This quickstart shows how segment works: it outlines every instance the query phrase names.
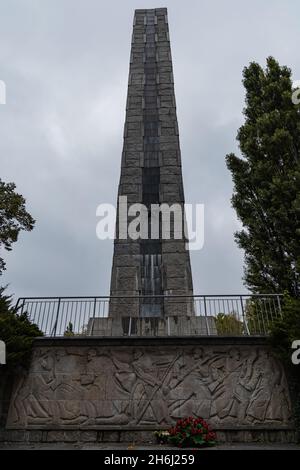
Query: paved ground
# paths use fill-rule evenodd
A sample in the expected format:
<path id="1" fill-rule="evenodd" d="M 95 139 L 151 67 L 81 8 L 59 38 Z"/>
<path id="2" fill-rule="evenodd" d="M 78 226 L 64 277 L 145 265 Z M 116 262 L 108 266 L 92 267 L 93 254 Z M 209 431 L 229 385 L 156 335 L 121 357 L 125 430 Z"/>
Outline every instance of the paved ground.
<path id="1" fill-rule="evenodd" d="M 3 450 L 75 450 L 130 450 L 134 451 L 137 450 L 154 451 L 167 450 L 186 451 L 191 449 L 179 449 L 172 447 L 153 445 L 136 445 L 131 443 L 117 444 L 100 443 L 98 444 L 63 444 L 57 443 L 31 444 L 15 443 L 13 444 L 0 444 L 0 449 Z M 220 450 L 296 450 L 300 451 L 300 445 L 292 444 L 258 444 L 260 443 L 246 444 L 235 443 L 233 444 L 220 444 L 214 447 L 204 449 L 209 451 Z"/>

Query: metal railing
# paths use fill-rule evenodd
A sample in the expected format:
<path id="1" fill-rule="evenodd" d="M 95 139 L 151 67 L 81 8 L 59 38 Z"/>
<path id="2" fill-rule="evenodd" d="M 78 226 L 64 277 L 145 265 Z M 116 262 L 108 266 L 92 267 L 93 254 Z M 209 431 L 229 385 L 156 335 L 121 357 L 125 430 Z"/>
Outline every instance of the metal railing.
<path id="1" fill-rule="evenodd" d="M 19 313 L 26 313 L 31 322 L 36 324 L 45 336 L 55 337 L 60 336 L 123 336 L 146 335 L 163 336 L 186 335 L 224 335 L 228 336 L 259 335 L 267 336 L 272 322 L 281 315 L 281 302 L 282 296 L 278 294 L 271 295 L 196 295 L 190 296 L 178 295 L 145 296 L 55 297 L 19 298 L 16 306 Z M 161 302 L 163 315 L 161 317 L 145 316 L 145 309 L 141 307 L 152 303 Z"/>

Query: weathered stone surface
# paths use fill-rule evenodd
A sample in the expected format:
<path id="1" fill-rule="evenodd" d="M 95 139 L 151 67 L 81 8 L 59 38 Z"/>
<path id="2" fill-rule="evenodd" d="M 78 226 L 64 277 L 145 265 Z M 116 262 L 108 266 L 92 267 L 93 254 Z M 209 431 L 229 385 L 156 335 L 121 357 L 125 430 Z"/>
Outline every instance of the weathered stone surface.
<path id="1" fill-rule="evenodd" d="M 30 431 L 26 431 L 25 438 L 24 440 L 28 442 L 42 442 L 43 438 L 43 431 L 39 430 L 32 430 Z"/>
<path id="2" fill-rule="evenodd" d="M 97 431 L 81 431 L 80 434 L 80 441 L 83 442 L 96 442 L 97 440 Z"/>
<path id="3" fill-rule="evenodd" d="M 112 318 L 90 318 L 88 323 L 87 328 L 88 335 L 95 336 L 111 336 L 112 332 Z"/>
<path id="4" fill-rule="evenodd" d="M 129 183 L 131 184 L 126 184 L 122 183 L 120 186 L 120 195 L 125 195 L 134 194 L 139 195 L 141 190 L 141 185 L 139 184 Z"/>
<path id="5" fill-rule="evenodd" d="M 14 428 L 12 440 L 26 441 L 24 430 L 35 429 L 48 431 L 47 442 L 78 441 L 82 439 L 80 429 L 93 432 L 95 425 L 108 432 L 113 425 L 124 431 L 128 428 L 136 431 L 168 426 L 180 418 L 187 416 L 201 416 L 207 418 L 212 426 L 221 431 L 231 430 L 233 441 L 235 433 L 253 430 L 257 432 L 274 431 L 274 441 L 279 430 L 292 429 L 291 406 L 286 379 L 282 366 L 271 353 L 268 347 L 252 339 L 252 344 L 242 338 L 235 341 L 231 339 L 212 339 L 202 344 L 200 340 L 189 341 L 176 340 L 176 344 L 163 339 L 155 341 L 137 338 L 135 342 L 117 343 L 111 340 L 101 341 L 86 340 L 82 343 L 77 340 L 71 348 L 68 341 L 52 342 L 50 347 L 43 340 L 35 348 L 31 366 L 27 375 L 16 381 L 7 422 L 8 428 Z"/>
<path id="6" fill-rule="evenodd" d="M 116 282 L 120 290 L 124 291 L 129 293 L 138 288 L 138 269 L 135 267 L 124 267 L 126 266 L 118 267 L 117 265 L 115 269 L 117 278 L 115 282 Z"/>
<path id="7" fill-rule="evenodd" d="M 123 254 L 118 256 L 115 261 L 116 262 L 116 266 L 121 267 L 130 267 L 135 266 L 133 267 L 139 266 L 140 260 L 140 255 L 127 254 Z"/>
<path id="8" fill-rule="evenodd" d="M 125 165 L 128 169 L 130 167 L 135 168 L 139 168 L 141 165 L 141 156 L 139 152 L 138 151 L 138 155 L 132 153 L 126 152 L 124 156 L 124 167 Z"/>
<path id="9" fill-rule="evenodd" d="M 178 275 L 178 277 L 168 277 L 166 281 L 166 290 L 167 290 L 169 294 L 176 294 L 180 293 L 182 294 L 185 290 L 188 291 L 188 286 L 186 283 L 185 277 L 179 269 L 175 268 Z M 174 269 L 173 272 L 174 274 Z"/>
<path id="10" fill-rule="evenodd" d="M 24 430 L 13 430 L 5 432 L 1 439 L 14 442 L 26 442 L 26 431 Z"/>
<path id="11" fill-rule="evenodd" d="M 162 253 L 185 253 L 186 249 L 185 245 L 186 243 L 185 241 L 179 240 L 164 240 L 162 244 Z"/>
<path id="12" fill-rule="evenodd" d="M 111 325 L 111 334 L 115 336 L 122 336 L 125 330 L 128 330 L 128 326 L 126 327 L 119 323 L 120 317 L 137 317 L 139 316 L 140 308 L 140 304 L 138 298 L 127 298 L 131 295 L 134 296 L 138 296 L 138 285 L 135 290 L 130 290 L 118 291 L 114 294 L 119 297 L 115 299 L 111 297 L 109 305 L 110 316 L 114 319 Z M 102 334 L 99 332 L 99 337 Z M 124 318 L 125 322 L 126 318 Z M 100 329 L 100 323 L 99 326 Z"/>
<path id="13" fill-rule="evenodd" d="M 101 433 L 101 436 L 100 441 L 103 442 L 120 442 L 120 432 L 118 431 L 105 431 Z"/>
<path id="14" fill-rule="evenodd" d="M 130 240 L 123 240 L 123 242 L 119 240 L 115 242 L 114 246 L 114 250 L 115 254 L 120 255 L 139 255 L 140 251 L 139 248 L 139 244 Z"/>
<path id="15" fill-rule="evenodd" d="M 47 434 L 47 442 L 75 442 L 80 441 L 80 431 L 69 431 L 65 433 L 64 431 L 49 431 Z"/>
<path id="16" fill-rule="evenodd" d="M 187 254 L 185 253 L 181 256 L 179 258 L 177 253 L 165 253 L 164 260 L 164 264 L 166 271 L 167 276 L 173 277 L 177 277 L 179 269 L 185 269 L 186 264 L 186 260 Z M 179 243 L 181 243 L 180 240 Z"/>
<path id="17" fill-rule="evenodd" d="M 179 192 L 161 192 L 160 195 L 161 203 L 163 203 L 171 205 L 175 203 L 178 203 L 183 204 L 184 202 L 183 197 L 184 196 L 177 193 Z"/>
<path id="18" fill-rule="evenodd" d="M 139 168 L 136 173 L 137 174 L 127 175 L 123 174 L 122 177 L 122 183 L 123 185 L 121 189 L 120 187 L 120 192 L 121 190 L 124 192 L 126 191 L 125 187 L 127 188 L 128 186 L 133 185 L 138 185 L 138 187 L 140 187 L 142 183 L 141 174 L 139 174 L 139 170 L 141 170 L 141 168 Z M 127 166 L 127 170 L 137 170 L 134 168 L 129 168 Z"/>

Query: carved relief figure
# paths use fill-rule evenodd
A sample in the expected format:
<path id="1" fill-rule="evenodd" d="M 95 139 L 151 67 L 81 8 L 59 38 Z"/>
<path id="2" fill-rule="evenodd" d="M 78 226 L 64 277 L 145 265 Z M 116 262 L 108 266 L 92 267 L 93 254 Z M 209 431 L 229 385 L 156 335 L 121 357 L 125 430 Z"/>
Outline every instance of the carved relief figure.
<path id="1" fill-rule="evenodd" d="M 86 418 L 83 425 L 94 424 L 113 423 L 124 424 L 128 423 L 129 419 L 128 415 L 126 411 L 129 405 L 125 400 L 114 400 L 112 397 L 116 384 L 115 376 L 116 368 L 110 351 L 99 351 L 96 349 L 89 349 L 87 356 L 87 361 L 86 374 L 82 376 L 81 383 L 84 388 L 84 392 L 82 404 L 82 411 Z"/>
<path id="2" fill-rule="evenodd" d="M 211 365 L 211 381 L 209 385 L 209 388 L 212 393 L 212 402 L 211 417 L 215 417 L 221 421 L 229 421 L 232 419 L 242 415 L 245 402 L 247 403 L 248 397 L 242 379 L 248 364 L 241 359 L 240 349 L 232 348 L 226 353 L 217 355 Z"/>
<path id="3" fill-rule="evenodd" d="M 149 355 L 145 355 L 142 351 L 134 351 L 132 366 L 137 379 L 133 389 L 132 396 L 134 423 L 149 422 L 155 422 L 159 424 L 169 424 L 171 421 L 169 416 L 167 404 L 164 395 L 163 387 L 171 369 L 176 361 L 177 357 L 170 364 L 163 378 L 159 379 L 157 376 L 157 369 L 153 363 Z"/>
<path id="4" fill-rule="evenodd" d="M 278 364 L 275 365 L 273 360 L 267 351 L 260 350 L 251 379 L 246 387 L 253 392 L 252 393 L 246 412 L 247 420 L 251 422 L 278 421 L 287 421 L 290 416 L 290 406 L 286 391 L 286 384 L 283 383 L 283 375 Z"/>
<path id="5" fill-rule="evenodd" d="M 192 351 L 190 355 L 185 355 L 185 360 L 174 371 L 173 376 L 169 384 L 169 389 L 168 398 L 172 400 L 169 408 L 170 414 L 174 419 L 190 415 L 199 416 L 206 418 L 210 417 L 211 398 L 211 394 L 208 387 L 209 367 L 210 357 L 208 353 L 205 359 L 203 348 L 197 348 Z"/>
<path id="6" fill-rule="evenodd" d="M 81 380 L 82 364 L 82 357 L 74 354 L 68 354 L 65 349 L 58 349 L 56 352 L 56 359 L 54 373 L 55 373 L 56 383 L 55 400 L 57 409 L 56 412 L 56 419 L 58 424 L 71 425 L 81 424 L 83 420 L 83 417 L 81 413 L 81 407 L 82 389 L 80 381 Z"/>
<path id="7" fill-rule="evenodd" d="M 38 424 L 44 424 L 52 422 L 55 415 L 52 399 L 56 386 L 56 381 L 54 373 L 54 357 L 52 351 L 38 351 L 35 355 L 36 373 L 30 374 L 27 379 L 23 378 L 18 386 L 13 398 L 12 405 L 12 423 L 18 422 Z"/>

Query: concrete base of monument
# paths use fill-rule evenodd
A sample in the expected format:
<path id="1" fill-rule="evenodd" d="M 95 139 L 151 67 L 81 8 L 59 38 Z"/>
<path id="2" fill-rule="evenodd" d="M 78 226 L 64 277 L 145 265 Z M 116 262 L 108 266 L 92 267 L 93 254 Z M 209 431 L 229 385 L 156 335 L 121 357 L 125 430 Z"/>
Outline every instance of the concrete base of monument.
<path id="1" fill-rule="evenodd" d="M 67 444 L 72 443 L 76 444 L 93 443 L 114 443 L 155 445 L 157 442 L 153 431 L 129 430 L 124 429 L 114 430 L 104 429 L 94 430 L 79 430 L 63 429 L 59 430 L 43 429 L 29 430 L 7 430 L 0 432 L 0 443 L 63 443 Z M 252 428 L 238 429 L 224 429 L 220 430 L 216 429 L 217 439 L 218 443 L 265 443 L 269 444 L 278 443 L 287 443 L 291 444 L 298 443 L 297 434 L 293 428 L 279 429 L 250 429 Z"/>
<path id="2" fill-rule="evenodd" d="M 166 318 L 152 317 L 143 317 L 145 318 L 123 316 L 118 318 L 109 317 L 103 318 L 91 318 L 88 323 L 87 330 L 88 334 L 92 336 L 122 336 L 126 335 L 133 336 L 174 336 L 197 335 L 217 335 L 217 331 L 214 316 L 170 316 Z"/>
<path id="3" fill-rule="evenodd" d="M 204 418 L 217 433 L 219 442 L 295 442 L 296 438 L 288 385 L 283 367 L 274 356 L 263 338 L 245 337 L 192 336 L 170 337 L 86 337 L 42 338 L 35 341 L 30 369 L 25 375 L 16 378 L 9 408 L 6 428 L 0 436 L 4 442 L 154 442 L 154 430 L 170 428 L 180 418 L 191 416 Z"/>

